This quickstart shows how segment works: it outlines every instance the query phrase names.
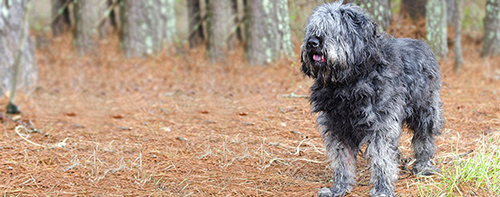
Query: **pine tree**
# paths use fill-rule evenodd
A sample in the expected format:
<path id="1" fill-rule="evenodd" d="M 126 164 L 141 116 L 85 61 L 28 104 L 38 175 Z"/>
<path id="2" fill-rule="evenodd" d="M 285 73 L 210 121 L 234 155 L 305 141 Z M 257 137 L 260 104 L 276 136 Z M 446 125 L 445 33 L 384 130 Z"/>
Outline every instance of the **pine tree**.
<path id="1" fill-rule="evenodd" d="M 247 22 L 246 26 L 247 34 L 247 41 L 246 54 L 250 65 L 263 65 L 275 61 L 284 55 L 284 56 L 289 57 L 293 56 L 293 44 L 291 40 L 290 21 L 288 10 L 288 0 L 282 0 L 270 1 L 266 0 L 247 0 L 245 5 L 246 9 Z"/>
<path id="2" fill-rule="evenodd" d="M 446 4 L 445 0 L 428 0 L 426 7 L 426 32 L 427 30 L 426 36 L 427 42 L 431 48 L 435 55 L 437 59 L 445 58 L 448 52 L 447 43 L 447 26 L 446 19 L 447 21 L 446 12 Z"/>
<path id="3" fill-rule="evenodd" d="M 500 55 L 500 0 L 487 0 L 486 5 L 486 15 L 484 19 L 484 33 L 483 50 L 482 55 L 485 57 L 492 56 L 496 56 Z"/>

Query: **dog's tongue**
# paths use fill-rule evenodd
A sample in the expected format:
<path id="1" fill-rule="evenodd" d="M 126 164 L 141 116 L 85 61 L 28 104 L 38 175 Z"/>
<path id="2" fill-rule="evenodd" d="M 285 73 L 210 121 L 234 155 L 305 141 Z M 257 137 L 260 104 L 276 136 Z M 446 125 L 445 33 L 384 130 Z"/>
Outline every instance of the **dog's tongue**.
<path id="1" fill-rule="evenodd" d="M 315 54 L 314 53 L 313 58 L 314 61 L 323 62 L 325 61 L 323 57 L 324 56 L 322 56 Z"/>

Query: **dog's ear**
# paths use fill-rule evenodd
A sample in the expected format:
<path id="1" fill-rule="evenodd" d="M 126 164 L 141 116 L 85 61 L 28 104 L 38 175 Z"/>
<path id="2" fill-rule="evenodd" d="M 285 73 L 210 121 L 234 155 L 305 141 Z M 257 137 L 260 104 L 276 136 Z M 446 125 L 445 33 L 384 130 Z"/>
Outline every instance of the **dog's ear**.
<path id="1" fill-rule="evenodd" d="M 366 32 L 365 33 L 367 36 L 374 37 L 378 36 L 379 34 L 378 30 L 379 28 L 378 24 L 374 22 L 373 21 L 372 19 L 368 17 L 369 19 L 369 20 L 365 25 Z"/>
<path id="2" fill-rule="evenodd" d="M 364 10 L 357 6 L 353 6 L 345 9 L 339 10 L 343 18 L 344 16 L 344 20 L 349 20 L 355 25 L 356 31 L 354 32 L 363 33 L 362 37 L 368 38 L 375 37 L 379 34 L 378 31 L 378 24 L 375 23 L 367 14 Z"/>

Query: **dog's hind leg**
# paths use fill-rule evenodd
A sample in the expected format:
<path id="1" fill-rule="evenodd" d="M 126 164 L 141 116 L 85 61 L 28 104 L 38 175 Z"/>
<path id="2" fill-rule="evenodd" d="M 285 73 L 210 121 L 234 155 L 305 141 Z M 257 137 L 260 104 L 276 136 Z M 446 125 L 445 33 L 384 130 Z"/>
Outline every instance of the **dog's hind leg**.
<path id="1" fill-rule="evenodd" d="M 335 136 L 331 135 L 324 136 L 324 139 L 328 156 L 332 160 L 331 167 L 334 172 L 334 185 L 330 188 L 323 188 L 318 192 L 318 196 L 323 197 L 340 196 L 344 195 L 352 190 L 353 186 L 357 183 L 355 182 L 356 164 L 356 156 L 359 148 L 354 145 L 347 145 L 346 143 L 339 140 Z"/>
<path id="2" fill-rule="evenodd" d="M 443 119 L 441 115 L 441 109 L 438 103 L 432 106 L 425 108 L 421 108 L 415 112 L 411 121 L 407 123 L 410 129 L 413 130 L 414 135 L 412 140 L 412 144 L 414 151 L 416 161 L 413 170 L 413 174 L 426 176 L 434 174 L 438 169 L 432 165 L 431 160 L 436 152 L 435 135 L 439 135 L 443 123 Z"/>
<path id="3" fill-rule="evenodd" d="M 415 175 L 428 176 L 434 174 L 438 169 L 433 166 L 430 159 L 434 156 L 436 148 L 435 141 L 434 137 L 427 132 L 418 131 L 420 132 L 413 132 L 415 133 L 413 137 L 412 142 L 413 147 L 416 161 L 412 171 Z"/>
<path id="4" fill-rule="evenodd" d="M 366 153 L 368 156 L 370 161 L 371 175 L 371 179 L 370 181 L 374 186 L 370 193 L 371 196 L 394 196 L 394 182 L 398 179 L 399 163 L 399 153 L 398 149 L 399 139 L 401 129 L 400 124 L 396 121 L 390 121 L 379 129 L 374 132 L 370 137 Z"/>

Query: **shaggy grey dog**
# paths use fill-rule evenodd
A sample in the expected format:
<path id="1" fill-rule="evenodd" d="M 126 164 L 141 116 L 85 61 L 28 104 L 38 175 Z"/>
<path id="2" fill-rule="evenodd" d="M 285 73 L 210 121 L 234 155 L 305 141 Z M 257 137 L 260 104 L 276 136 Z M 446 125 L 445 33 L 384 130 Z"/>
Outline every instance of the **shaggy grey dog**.
<path id="1" fill-rule="evenodd" d="M 440 97 L 440 69 L 432 51 L 423 41 L 403 38 L 398 39 L 377 31 L 377 25 L 358 7 L 350 4 L 342 5 L 342 1 L 318 6 L 309 18 L 301 51 L 302 70 L 304 74 L 314 79 L 310 98 L 313 113 L 318 113 L 317 124 L 324 140 L 328 156 L 332 159 L 331 167 L 334 172 L 334 185 L 330 188 L 324 188 L 319 191 L 318 196 L 341 196 L 350 191 L 355 184 L 356 156 L 362 144 L 367 144 L 366 155 L 370 161 L 371 175 L 371 182 L 374 186 L 370 193 L 373 196 L 394 196 L 394 183 L 398 178 L 399 155 L 398 148 L 400 134 L 404 125 L 408 126 L 413 132 L 412 144 L 416 160 L 413 171 L 417 175 L 431 175 L 436 169 L 429 160 L 434 156 L 436 148 L 434 136 L 438 135 L 443 126 L 443 121 Z"/>

